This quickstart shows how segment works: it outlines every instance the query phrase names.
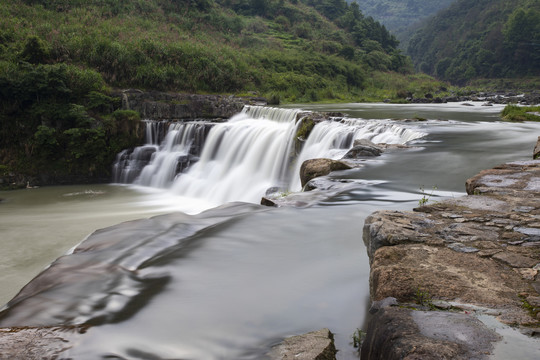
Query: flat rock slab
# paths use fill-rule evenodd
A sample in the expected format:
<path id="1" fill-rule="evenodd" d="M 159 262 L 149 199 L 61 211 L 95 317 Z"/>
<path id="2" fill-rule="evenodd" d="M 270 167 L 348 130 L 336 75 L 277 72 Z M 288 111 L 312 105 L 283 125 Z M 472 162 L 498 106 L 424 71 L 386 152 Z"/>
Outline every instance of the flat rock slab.
<path id="1" fill-rule="evenodd" d="M 466 181 L 468 196 L 422 206 L 411 211 L 377 211 L 365 220 L 364 237 L 371 265 L 370 282 L 371 300 L 379 301 L 392 296 L 399 303 L 415 303 L 433 309 L 435 303 L 462 304 L 466 307 L 486 309 L 503 323 L 528 329 L 540 327 L 540 310 L 536 305 L 540 296 L 540 198 L 540 160 L 508 163 L 483 172 Z M 364 344 L 362 352 L 366 359 L 429 358 L 461 359 L 482 358 L 484 352 L 489 353 L 491 347 L 480 343 L 482 337 L 465 335 L 465 331 L 454 331 L 452 325 L 457 314 L 440 315 L 439 311 L 430 316 L 414 310 L 401 311 L 386 308 L 381 313 L 377 312 L 368 331 L 368 339 L 379 337 L 393 339 L 388 344 L 381 340 L 373 340 Z M 463 347 L 461 336 L 467 336 L 469 345 L 478 348 L 478 352 Z M 405 320 L 409 323 L 401 329 L 393 329 L 398 324 L 402 324 Z M 497 340 L 488 336 L 489 343 Z"/>
<path id="2" fill-rule="evenodd" d="M 301 335 L 290 337 L 285 339 L 282 344 L 273 349 L 269 357 L 273 360 L 336 360 L 336 351 L 334 343 L 333 335 L 327 328 Z"/>
<path id="3" fill-rule="evenodd" d="M 74 340 L 79 334 L 85 331 L 83 327 L 43 327 L 39 328 L 31 327 L 26 328 L 0 328 L 0 359 L 4 360 L 21 359 L 29 360 L 46 359 L 56 359 L 61 358 L 61 353 L 71 348 Z"/>
<path id="4" fill-rule="evenodd" d="M 492 169 L 484 170 L 472 178 L 467 180 L 466 185 L 466 190 L 468 194 L 484 194 L 488 193 L 497 194 L 506 194 L 525 193 L 531 196 L 540 197 L 540 160 L 531 160 L 529 161 L 519 161 L 503 164 Z"/>

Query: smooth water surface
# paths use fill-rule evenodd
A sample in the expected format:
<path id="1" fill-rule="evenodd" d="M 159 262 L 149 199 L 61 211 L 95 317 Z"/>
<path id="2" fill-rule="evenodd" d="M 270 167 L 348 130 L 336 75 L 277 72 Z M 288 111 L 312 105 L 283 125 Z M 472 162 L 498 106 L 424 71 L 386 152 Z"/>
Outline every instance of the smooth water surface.
<path id="1" fill-rule="evenodd" d="M 337 105 L 301 105 L 304 110 L 342 111 L 352 116 L 373 119 L 424 117 L 429 120 L 422 122 L 397 122 L 403 126 L 428 135 L 410 143 L 411 148 L 388 151 L 379 157 L 362 161 L 360 168 L 337 173 L 333 177 L 350 180 L 349 188 L 309 208 L 272 208 L 256 207 L 239 215 L 237 206 L 212 211 L 229 220 L 199 230 L 188 238 L 189 246 L 169 246 L 159 251 L 147 246 L 133 281 L 146 276 L 166 279 L 128 315 L 121 304 L 110 301 L 99 311 L 125 315 L 97 321 L 67 354 L 76 358 L 180 358 L 203 359 L 261 359 L 271 346 L 287 336 L 328 327 L 335 335 L 339 359 L 353 359 L 356 353 L 350 344 L 353 332 L 364 324 L 369 298 L 368 282 L 369 266 L 362 238 L 362 229 L 365 216 L 378 209 L 413 209 L 423 195 L 421 188 L 433 195 L 432 199 L 464 195 L 464 181 L 482 169 L 508 161 L 529 159 L 540 130 L 540 123 L 500 123 L 498 113 L 503 107 L 464 106 L 457 104 L 423 105 L 341 104 Z M 174 211 L 197 213 L 209 205 L 194 198 L 179 197 L 168 189 L 103 185 L 87 187 L 53 187 L 0 193 L 0 224 L 3 260 L 0 281 L 4 303 L 26 282 L 56 257 L 66 252 L 94 230 L 126 220 Z M 77 310 L 91 303 L 91 299 L 100 296 L 74 287 L 66 290 L 51 290 L 44 298 L 63 299 L 51 305 L 51 312 L 56 311 L 74 324 L 85 315 L 92 317 L 92 312 Z M 111 293 L 134 295 L 139 290 L 128 281 L 118 285 L 111 282 Z M 121 248 L 102 252 L 100 257 L 127 258 L 138 254 L 123 254 Z M 13 309 L 12 318 L 24 318 L 26 310 L 22 307 Z M 86 281 L 83 271 L 70 279 L 75 283 Z M 54 322 L 56 318 L 43 315 L 41 322 Z M 63 295 L 62 291 L 71 291 L 72 298 Z M 21 325 L 32 325 L 30 319 L 22 321 Z"/>

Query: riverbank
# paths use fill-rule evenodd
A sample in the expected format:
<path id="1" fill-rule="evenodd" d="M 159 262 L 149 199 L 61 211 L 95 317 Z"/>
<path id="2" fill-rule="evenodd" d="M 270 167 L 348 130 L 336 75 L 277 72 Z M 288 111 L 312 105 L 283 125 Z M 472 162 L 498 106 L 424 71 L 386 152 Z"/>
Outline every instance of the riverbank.
<path id="1" fill-rule="evenodd" d="M 427 196 L 414 211 L 377 211 L 367 218 L 364 227 L 364 238 L 370 260 L 370 294 L 373 305 L 370 311 L 372 315 L 361 351 L 362 359 L 438 358 L 449 359 L 490 358 L 490 354 L 499 359 L 506 350 L 519 359 L 533 358 L 540 350 L 540 340 L 534 339 L 540 332 L 540 225 L 540 161 L 533 160 L 507 163 L 481 172 L 466 182 L 467 196 L 445 201 L 430 203 Z M 527 336 L 527 346 L 514 346 L 501 329 L 508 324 Z"/>

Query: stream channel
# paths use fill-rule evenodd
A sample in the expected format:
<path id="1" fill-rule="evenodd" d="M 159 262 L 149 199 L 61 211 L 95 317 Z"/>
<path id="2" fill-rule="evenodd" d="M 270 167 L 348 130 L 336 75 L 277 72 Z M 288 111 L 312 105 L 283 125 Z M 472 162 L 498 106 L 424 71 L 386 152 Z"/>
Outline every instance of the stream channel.
<path id="1" fill-rule="evenodd" d="M 266 135 L 266 129 L 255 129 L 257 140 L 241 143 L 235 154 L 261 153 L 255 159 L 245 159 L 248 169 L 230 166 L 236 159 L 218 158 L 226 152 L 218 147 L 227 140 L 207 138 L 205 147 L 215 140 L 217 148 L 206 161 L 204 151 L 199 161 L 173 182 L 159 181 L 159 187 L 140 183 L 46 187 L 0 193 L 0 228 L 2 252 L 0 267 L 0 304 L 6 304 L 26 284 L 59 256 L 65 269 L 60 283 L 49 289 L 42 279 L 32 297 L 9 303 L 0 314 L 0 327 L 19 326 L 92 325 L 64 355 L 77 359 L 95 358 L 260 359 L 285 337 L 328 327 L 335 335 L 339 359 L 357 359 L 351 337 L 357 328 L 364 328 L 369 301 L 369 265 L 362 237 L 363 220 L 373 211 L 387 209 L 412 210 L 423 196 L 430 195 L 430 201 L 464 195 L 465 180 L 480 171 L 508 161 L 529 159 L 540 130 L 540 123 L 501 123 L 499 116 L 502 106 L 450 104 L 411 105 L 367 104 L 299 105 L 282 107 L 283 111 L 299 108 L 310 111 L 339 111 L 356 120 L 343 125 L 358 138 L 369 138 L 376 142 L 406 143 L 409 148 L 385 151 L 380 157 L 362 159 L 358 168 L 335 173 L 330 176 L 347 186 L 313 197 L 311 206 L 271 208 L 257 205 L 267 188 L 277 185 L 286 193 L 299 189 L 295 165 L 265 165 L 266 157 L 288 151 L 272 141 L 291 131 L 291 125 L 283 119 Z M 121 224 L 119 232 L 110 235 L 120 245 L 108 246 L 107 230 L 82 252 L 69 252 L 91 232 L 130 220 L 147 218 L 181 211 L 158 222 L 167 235 L 142 238 L 152 231 L 136 222 Z M 310 157 L 341 157 L 346 150 L 334 140 L 324 146 L 325 134 Z M 373 124 L 382 124 L 383 130 L 361 130 Z M 255 120 L 241 117 L 230 120 L 235 124 Z M 396 121 L 420 116 L 428 121 Z M 220 130 L 228 134 L 238 131 L 232 126 Z M 226 147 L 237 146 L 237 139 Z M 262 150 L 251 149 L 262 144 Z"/>

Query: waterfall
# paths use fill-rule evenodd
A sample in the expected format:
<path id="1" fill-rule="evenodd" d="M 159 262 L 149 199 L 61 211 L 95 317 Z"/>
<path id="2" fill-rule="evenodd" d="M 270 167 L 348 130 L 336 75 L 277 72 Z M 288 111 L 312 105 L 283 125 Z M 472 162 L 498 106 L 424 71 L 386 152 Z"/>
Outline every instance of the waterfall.
<path id="1" fill-rule="evenodd" d="M 259 202 L 261 198 L 269 188 L 276 187 L 280 188 L 286 186 L 293 149 L 296 127 L 296 116 L 299 110 L 246 106 L 241 113 L 236 115 L 228 122 L 214 126 L 208 136 L 200 159 L 188 172 L 176 178 L 172 188 L 175 193 L 182 196 L 201 198 L 213 203 L 219 204 L 231 201 L 238 201 Z"/>
<path id="2" fill-rule="evenodd" d="M 191 164 L 197 161 L 206 137 L 211 125 L 205 122 L 190 122 L 186 123 L 174 123 L 170 125 L 168 132 L 161 144 L 159 150 L 154 153 L 149 164 L 144 167 L 135 183 L 140 185 L 163 188 L 170 186 L 176 175 L 188 169 Z"/>
<path id="3" fill-rule="evenodd" d="M 115 181 L 154 187 L 168 188 L 176 195 L 204 200 L 210 204 L 218 205 L 232 201 L 258 202 L 270 188 L 282 190 L 300 191 L 299 167 L 306 160 L 320 157 L 339 159 L 352 147 L 355 139 L 368 139 L 376 143 L 404 144 L 424 136 L 424 133 L 400 125 L 389 120 L 333 119 L 317 123 L 298 154 L 295 148 L 299 109 L 288 109 L 254 106 L 246 106 L 240 113 L 223 123 L 194 122 L 172 123 L 164 135 L 156 125 L 147 124 L 147 145 L 134 150 L 125 161 L 114 166 L 123 171 L 115 172 Z M 126 153 L 118 156 L 126 158 Z"/>
<path id="4" fill-rule="evenodd" d="M 170 185 L 177 173 L 182 172 L 198 159 L 207 134 L 212 124 L 205 122 L 193 122 L 169 123 L 165 121 L 153 121 L 145 120 L 146 126 L 145 145 L 136 148 L 131 152 L 125 150 L 118 154 L 113 169 L 113 182 L 118 183 L 133 183 L 146 186 L 159 187 L 166 187 Z"/>
<path id="5" fill-rule="evenodd" d="M 300 168 L 303 162 L 310 159 L 319 158 L 325 158 L 338 159 L 342 158 L 353 145 L 355 140 L 360 139 L 366 139 L 375 143 L 404 144 L 425 136 L 425 133 L 420 132 L 397 125 L 391 121 L 379 120 L 347 119 L 343 119 L 339 121 L 324 121 L 319 123 L 314 127 L 305 143 L 296 163 L 295 169 L 293 172 L 294 176 L 290 179 L 290 190 L 295 191 L 301 191 L 301 185 L 299 176 Z"/>

